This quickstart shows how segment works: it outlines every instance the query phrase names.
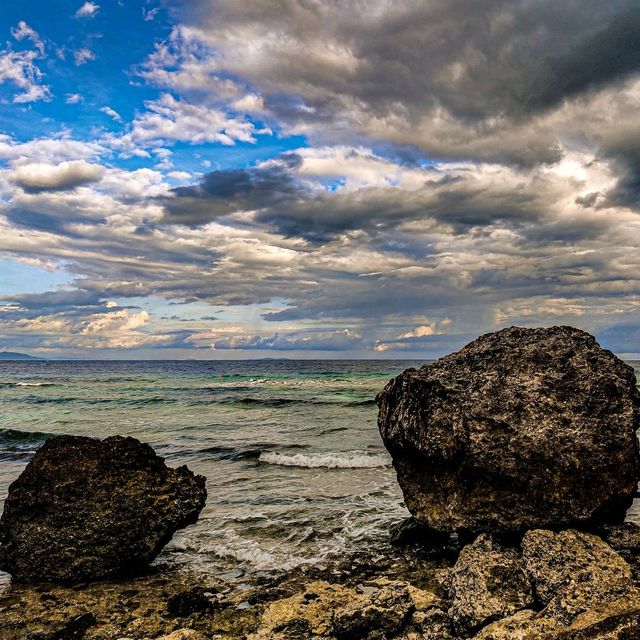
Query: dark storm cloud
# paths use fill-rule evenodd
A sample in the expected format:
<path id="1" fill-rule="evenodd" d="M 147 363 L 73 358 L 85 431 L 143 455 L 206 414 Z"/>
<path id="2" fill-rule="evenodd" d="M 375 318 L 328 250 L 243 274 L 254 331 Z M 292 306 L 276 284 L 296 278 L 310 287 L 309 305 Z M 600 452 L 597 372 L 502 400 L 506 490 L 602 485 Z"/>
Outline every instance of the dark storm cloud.
<path id="1" fill-rule="evenodd" d="M 298 182 L 291 171 L 300 165 L 301 159 L 295 154 L 290 153 L 281 156 L 279 162 L 256 168 L 215 171 L 204 175 L 200 183 L 192 186 L 178 187 L 172 190 L 173 197 L 161 199 L 167 212 L 166 221 L 181 224 L 197 226 L 238 211 L 249 211 L 266 207 L 278 207 L 304 195 L 304 188 Z"/>
<path id="2" fill-rule="evenodd" d="M 243 170 L 217 171 L 205 175 L 199 184 L 173 189 L 172 197 L 162 199 L 166 212 L 165 222 L 198 226 L 238 211 L 256 211 L 255 220 L 288 237 L 299 237 L 314 242 L 324 242 L 346 231 L 359 230 L 378 234 L 412 220 L 424 220 L 426 224 L 445 225 L 459 235 L 475 227 L 487 227 L 499 223 L 516 226 L 536 221 L 543 217 L 547 203 L 544 192 L 549 186 L 543 182 L 515 190 L 509 187 L 474 180 L 471 173 L 425 179 L 423 187 L 410 190 L 386 186 L 365 187 L 355 190 L 340 190 L 310 189 L 295 172 L 300 166 L 300 158 L 286 153 L 275 164 Z"/>
<path id="3" fill-rule="evenodd" d="M 436 157 L 491 159 L 527 165 L 557 161 L 561 152 L 555 133 L 536 121 L 537 115 L 571 98 L 618 83 L 640 70 L 640 11 L 635 0 L 528 1 L 498 0 L 444 0 L 359 3 L 353 0 L 310 3 L 302 0 L 268 1 L 248 5 L 230 0 L 175 1 L 181 16 L 220 57 L 219 69 L 249 81 L 263 95 L 266 108 L 277 122 L 297 127 L 319 138 L 340 135 L 342 140 L 357 134 L 408 145 L 413 143 Z"/>
<path id="4" fill-rule="evenodd" d="M 74 290 L 50 291 L 34 294 L 23 294 L 3 297 L 1 301 L 10 305 L 16 310 L 4 311 L 0 315 L 7 315 L 18 314 L 22 317 L 31 317 L 68 312 L 77 312 L 88 313 L 105 310 L 106 300 L 104 295 L 98 292 L 73 289 Z"/>

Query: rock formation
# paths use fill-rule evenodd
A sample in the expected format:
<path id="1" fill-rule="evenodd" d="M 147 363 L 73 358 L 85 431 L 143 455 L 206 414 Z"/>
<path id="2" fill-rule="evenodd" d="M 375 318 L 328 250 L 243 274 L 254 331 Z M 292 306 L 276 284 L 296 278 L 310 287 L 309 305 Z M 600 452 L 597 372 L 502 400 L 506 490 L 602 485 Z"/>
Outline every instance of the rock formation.
<path id="1" fill-rule="evenodd" d="M 631 503 L 640 475 L 640 460 L 635 432 L 639 425 L 640 405 L 633 369 L 610 352 L 602 349 L 591 335 L 570 327 L 528 329 L 515 327 L 482 336 L 459 351 L 420 368 L 408 370 L 390 382 L 378 396 L 380 434 L 392 456 L 407 507 L 419 521 L 439 532 L 525 531 L 532 528 L 551 528 L 620 522 Z"/>
<path id="2" fill-rule="evenodd" d="M 78 582 L 134 574 L 148 565 L 160 552 L 177 530 L 195 522 L 206 501 L 205 477 L 195 475 L 186 467 L 170 469 L 151 447 L 134 439 L 115 436 L 102 441 L 86 437 L 60 436 L 48 440 L 37 453 L 17 480 L 11 485 L 0 524 L 0 568 L 21 581 Z"/>
<path id="3" fill-rule="evenodd" d="M 509 616 L 533 604 L 533 597 L 530 584 L 521 555 L 516 549 L 503 547 L 498 544 L 487 534 L 482 534 L 471 544 L 464 547 L 450 575 L 447 586 L 451 599 L 451 607 L 449 611 L 455 631 L 460 634 L 467 635 L 494 620 Z"/>

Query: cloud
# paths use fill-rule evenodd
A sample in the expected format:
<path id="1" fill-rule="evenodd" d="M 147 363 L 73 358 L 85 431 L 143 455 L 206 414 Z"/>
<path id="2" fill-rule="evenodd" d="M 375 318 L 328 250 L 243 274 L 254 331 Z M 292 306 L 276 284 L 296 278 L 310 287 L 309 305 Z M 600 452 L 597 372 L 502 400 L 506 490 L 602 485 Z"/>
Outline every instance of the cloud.
<path id="1" fill-rule="evenodd" d="M 122 118 L 119 113 L 110 107 L 108 106 L 104 106 L 99 110 L 114 120 L 118 122 L 122 122 Z"/>
<path id="2" fill-rule="evenodd" d="M 16 27 L 11 30 L 11 34 L 17 41 L 21 41 L 26 38 L 30 40 L 39 52 L 42 57 L 45 53 L 45 46 L 43 41 L 37 32 L 33 29 L 24 21 L 20 21 Z"/>
<path id="3" fill-rule="evenodd" d="M 34 193 L 42 191 L 65 191 L 86 184 L 98 181 L 104 174 L 104 167 L 80 160 L 63 162 L 58 164 L 32 163 L 19 165 L 13 172 L 11 180 L 26 191 Z"/>
<path id="4" fill-rule="evenodd" d="M 214 338 L 210 347 L 215 350 L 226 350 L 230 349 L 245 350 L 299 351 L 342 351 L 357 348 L 362 344 L 362 337 L 345 329 L 327 333 L 315 333 L 311 334 L 295 333 L 287 335 L 274 334 L 269 336 L 251 335 L 236 335 Z"/>
<path id="5" fill-rule="evenodd" d="M 88 1 L 79 7 L 77 11 L 75 12 L 74 17 L 78 19 L 87 19 L 94 18 L 98 13 L 100 8 L 98 4 Z"/>
<path id="6" fill-rule="evenodd" d="M 149 73 L 158 82 L 177 89 L 206 83 L 206 78 L 234 78 L 236 86 L 249 86 L 258 97 L 261 109 L 289 131 L 310 135 L 315 140 L 355 140 L 359 137 L 417 147 L 433 157 L 507 162 L 530 166 L 559 160 L 564 133 L 549 122 L 548 112 L 562 110 L 567 101 L 585 100 L 638 74 L 640 61 L 635 45 L 640 27 L 640 12 L 633 0 L 619 0 L 605 4 L 590 0 L 578 12 L 573 4 L 560 4 L 547 0 L 535 3 L 495 0 L 471 7 L 468 2 L 443 0 L 426 3 L 377 1 L 368 4 L 366 17 L 349 3 L 291 1 L 284 12 L 280 3 L 266 2 L 248 9 L 233 0 L 198 1 L 190 3 L 173 2 L 183 20 L 170 40 L 149 59 Z"/>
<path id="7" fill-rule="evenodd" d="M 67 94 L 65 102 L 68 104 L 77 104 L 83 101 L 83 97 L 79 94 L 75 93 L 70 93 L 72 94 Z"/>
<path id="8" fill-rule="evenodd" d="M 80 66 L 95 59 L 95 54 L 90 50 L 86 48 L 82 48 L 73 52 L 75 66 Z"/>
<path id="9" fill-rule="evenodd" d="M 41 84 L 43 75 L 34 61 L 38 56 L 38 51 L 8 51 L 0 51 L 0 84 L 10 82 L 23 92 L 14 95 L 13 103 L 26 103 L 51 100 L 52 95 L 49 86 Z"/>

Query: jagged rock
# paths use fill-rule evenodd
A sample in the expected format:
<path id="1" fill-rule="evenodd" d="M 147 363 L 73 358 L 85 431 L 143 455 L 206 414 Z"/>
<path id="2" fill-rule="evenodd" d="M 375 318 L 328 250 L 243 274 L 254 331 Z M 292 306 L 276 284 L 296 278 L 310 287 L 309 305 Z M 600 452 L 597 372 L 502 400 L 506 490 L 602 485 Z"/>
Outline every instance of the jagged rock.
<path id="1" fill-rule="evenodd" d="M 640 460 L 635 432 L 640 424 L 639 397 L 633 369 L 608 351 L 603 350 L 591 335 L 570 327 L 531 329 L 514 327 L 479 337 L 460 351 L 397 376 L 378 396 L 380 434 L 391 454 L 408 509 L 424 524 L 439 531 L 523 531 L 537 527 L 551 528 L 622 521 L 640 479 Z"/>
<path id="2" fill-rule="evenodd" d="M 339 609 L 334 613 L 331 630 L 332 634 L 339 640 L 360 640 L 367 637 L 371 632 L 376 632 L 384 636 L 398 633 L 413 610 L 414 603 L 408 588 L 406 584 L 398 582 L 389 582 L 372 593 L 353 600 Z"/>
<path id="3" fill-rule="evenodd" d="M 447 612 L 439 608 L 432 608 L 425 611 L 415 611 L 412 615 L 412 626 L 418 629 L 420 640 L 449 640 L 452 636 L 453 631 L 450 617 Z"/>
<path id="4" fill-rule="evenodd" d="M 534 603 L 529 580 L 525 572 L 521 554 L 516 549 L 503 547 L 498 544 L 488 535 L 482 534 L 471 544 L 464 547 L 449 577 L 448 589 L 451 599 L 451 606 L 449 612 L 455 631 L 460 634 L 466 635 L 494 620 L 508 616 Z"/>
<path id="5" fill-rule="evenodd" d="M 446 544 L 449 540 L 449 534 L 444 534 L 429 528 L 415 518 L 409 517 L 391 526 L 389 530 L 390 536 L 390 543 L 395 546 L 402 546 L 414 544 L 419 544 L 437 547 Z"/>
<path id="6" fill-rule="evenodd" d="M 496 621 L 483 628 L 478 634 L 473 637 L 473 640 L 539 640 L 550 637 L 553 631 L 558 628 L 558 623 L 553 620 L 540 618 L 536 612 L 530 609 L 525 609 L 505 618 Z"/>
<path id="7" fill-rule="evenodd" d="M 211 601 L 205 596 L 202 588 L 197 587 L 172 595 L 167 602 L 167 612 L 170 617 L 186 617 L 194 613 L 201 613 L 211 611 L 213 608 Z"/>
<path id="8" fill-rule="evenodd" d="M 21 581 L 78 582 L 132 574 L 140 571 L 154 559 L 177 530 L 195 522 L 206 501 L 205 477 L 195 475 L 185 467 L 170 469 L 151 447 L 134 439 L 117 436 L 102 440 L 73 436 L 61 436 L 49 439 L 35 455 L 21 475 L 10 487 L 0 525 L 0 568 Z"/>
<path id="9" fill-rule="evenodd" d="M 328 633 L 331 625 L 333 612 L 358 595 L 355 590 L 341 585 L 320 581 L 316 581 L 307 585 L 305 591 L 273 602 L 267 607 L 262 615 L 256 632 L 249 636 L 249 640 L 288 640 L 295 637 L 324 636 Z"/>
<path id="10" fill-rule="evenodd" d="M 441 603 L 435 594 L 418 589 L 400 581 L 380 579 L 355 588 L 321 581 L 309 583 L 303 592 L 272 602 L 263 612 L 256 632 L 249 636 L 249 640 L 290 640 L 294 638 L 324 637 L 345 640 L 360 640 L 376 633 L 384 635 L 399 632 L 418 605 L 427 611 Z"/>
<path id="11" fill-rule="evenodd" d="M 601 602 L 609 590 L 626 589 L 631 586 L 631 568 L 625 560 L 597 536 L 573 530 L 567 530 L 557 533 L 546 530 L 534 530 L 526 533 L 522 541 L 522 549 L 526 571 L 534 586 L 535 594 L 542 605 L 548 605 L 563 592 L 582 584 L 593 593 L 583 595 L 590 600 L 583 609 L 584 611 Z"/>
<path id="12" fill-rule="evenodd" d="M 59 629 L 43 633 L 37 633 L 30 636 L 29 640 L 82 640 L 89 629 L 95 626 L 97 622 L 95 616 L 91 613 L 84 613 L 68 621 Z"/>
<path id="13" fill-rule="evenodd" d="M 159 637 L 157 640 L 209 640 L 203 634 L 199 632 L 192 629 L 179 629 L 169 634 Z"/>
<path id="14" fill-rule="evenodd" d="M 625 560 L 630 561 L 635 560 L 640 554 L 640 526 L 631 522 L 625 522 L 621 524 L 606 526 L 602 532 L 602 536 L 609 546 L 619 553 Z"/>

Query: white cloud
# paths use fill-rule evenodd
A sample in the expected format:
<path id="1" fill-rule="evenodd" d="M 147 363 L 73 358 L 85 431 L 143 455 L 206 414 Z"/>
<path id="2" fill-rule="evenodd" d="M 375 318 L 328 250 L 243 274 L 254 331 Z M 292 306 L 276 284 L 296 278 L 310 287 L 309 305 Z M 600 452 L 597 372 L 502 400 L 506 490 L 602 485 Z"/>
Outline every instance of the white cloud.
<path id="1" fill-rule="evenodd" d="M 51 191 L 71 189 L 81 185 L 97 181 L 101 178 L 105 171 L 102 166 L 88 163 L 82 160 L 62 162 L 56 165 L 43 163 L 31 163 L 18 165 L 9 179 L 26 190 L 37 191 Z"/>
<path id="2" fill-rule="evenodd" d="M 65 102 L 68 104 L 77 104 L 83 101 L 83 97 L 79 94 L 76 93 L 66 94 L 66 98 Z"/>
<path id="3" fill-rule="evenodd" d="M 37 51 L 0 51 L 0 84 L 10 82 L 23 92 L 14 96 L 13 103 L 26 103 L 42 100 L 46 101 L 52 98 L 49 86 L 41 84 L 42 73 L 34 61 L 39 56 Z"/>
<path id="4" fill-rule="evenodd" d="M 90 50 L 86 48 L 82 48 L 74 51 L 74 62 L 76 66 L 80 66 L 90 61 L 95 60 L 95 54 Z"/>
<path id="5" fill-rule="evenodd" d="M 17 26 L 11 30 L 11 34 L 16 40 L 21 41 L 26 38 L 32 41 L 33 44 L 38 50 L 42 57 L 45 53 L 45 47 L 44 43 L 37 32 L 33 29 L 24 21 L 20 21 Z"/>
<path id="6" fill-rule="evenodd" d="M 87 1 L 75 12 L 74 17 L 77 18 L 84 18 L 86 19 L 95 17 L 99 11 L 100 8 L 99 5 L 90 1 Z"/>
<path id="7" fill-rule="evenodd" d="M 170 94 L 163 94 L 157 100 L 145 102 L 147 110 L 135 117 L 130 132 L 122 136 L 109 135 L 106 139 L 110 146 L 129 154 L 147 155 L 142 151 L 145 147 L 181 141 L 193 144 L 217 143 L 229 146 L 237 141 L 255 142 L 254 135 L 256 131 L 253 123 L 243 118 L 230 115 L 220 108 L 194 104 L 176 98 Z"/>
<path id="8" fill-rule="evenodd" d="M 122 118 L 119 113 L 110 107 L 109 106 L 105 106 L 100 109 L 100 111 L 104 113 L 114 120 L 118 122 L 122 122 Z"/>

